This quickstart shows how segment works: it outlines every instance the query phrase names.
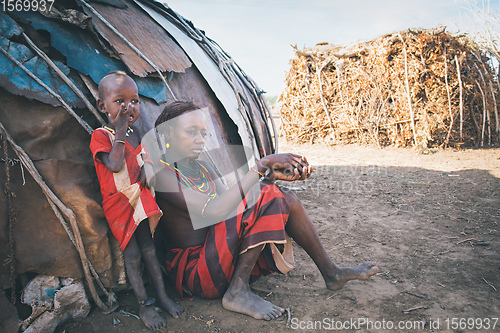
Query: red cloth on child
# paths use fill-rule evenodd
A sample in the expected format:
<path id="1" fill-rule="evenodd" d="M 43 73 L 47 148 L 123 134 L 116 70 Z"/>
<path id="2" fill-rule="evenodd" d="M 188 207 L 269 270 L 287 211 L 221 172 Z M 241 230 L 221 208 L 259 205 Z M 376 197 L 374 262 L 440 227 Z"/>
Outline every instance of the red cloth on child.
<path id="1" fill-rule="evenodd" d="M 104 213 L 113 234 L 118 241 L 123 252 L 140 222 L 156 214 L 162 214 L 154 198 L 154 193 L 140 184 L 139 179 L 141 168 L 147 158 L 147 154 L 142 144 L 134 149 L 127 141 L 125 144 L 125 157 L 122 167 L 119 172 L 115 173 L 111 172 L 96 155 L 100 152 L 110 153 L 115 139 L 115 134 L 103 128 L 97 128 L 92 135 L 90 145 L 94 160 L 97 175 L 99 180 L 103 202 L 103 207 Z M 150 227 L 152 234 L 158 225 L 151 225 L 151 218 L 150 220 Z"/>

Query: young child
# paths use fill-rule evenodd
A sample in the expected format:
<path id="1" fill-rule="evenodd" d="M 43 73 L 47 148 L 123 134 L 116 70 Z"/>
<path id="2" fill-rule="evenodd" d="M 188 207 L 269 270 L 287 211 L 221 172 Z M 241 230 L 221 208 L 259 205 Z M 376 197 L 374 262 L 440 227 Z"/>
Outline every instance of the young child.
<path id="1" fill-rule="evenodd" d="M 123 72 L 117 71 L 110 73 L 101 80 L 98 87 L 99 98 L 97 103 L 99 111 L 107 115 L 108 125 L 95 130 L 92 135 L 90 146 L 93 156 L 102 194 L 104 214 L 114 235 L 119 242 L 122 249 L 127 276 L 139 303 L 140 308 L 139 315 L 149 329 L 159 329 L 165 326 L 166 322 L 157 312 L 154 307 L 155 299 L 147 296 L 141 272 L 141 257 L 156 290 L 159 304 L 176 319 L 184 312 L 182 307 L 171 300 L 167 295 L 152 236 L 162 214 L 156 203 L 153 191 L 149 189 L 154 185 L 154 176 L 152 166 L 148 161 L 146 153 L 141 143 L 141 137 L 137 129 L 132 127 L 139 117 L 140 113 L 138 89 L 133 79 Z"/>

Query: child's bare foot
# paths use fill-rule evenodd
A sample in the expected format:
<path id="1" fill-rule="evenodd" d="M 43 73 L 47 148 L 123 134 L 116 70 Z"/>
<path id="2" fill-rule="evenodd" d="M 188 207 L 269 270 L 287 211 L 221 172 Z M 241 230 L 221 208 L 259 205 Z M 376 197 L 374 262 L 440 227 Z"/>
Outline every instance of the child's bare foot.
<path id="1" fill-rule="evenodd" d="M 252 293 L 248 287 L 235 291 L 227 291 L 222 300 L 222 304 L 224 308 L 231 311 L 245 314 L 257 319 L 271 320 L 280 316 L 284 313 L 284 309 L 273 304 Z"/>
<path id="2" fill-rule="evenodd" d="M 325 277 L 325 281 L 328 289 L 335 290 L 342 288 L 348 281 L 357 279 L 358 280 L 365 280 L 376 274 L 378 272 L 378 268 L 375 262 L 368 261 L 354 267 L 340 267 L 338 271 L 335 276 L 329 277 Z"/>
<path id="3" fill-rule="evenodd" d="M 149 329 L 156 330 L 160 329 L 166 326 L 166 322 L 159 314 L 156 310 L 154 306 L 155 305 L 140 305 L 139 315 L 142 320 Z"/>
<path id="4" fill-rule="evenodd" d="M 170 314 L 173 318 L 177 319 L 178 318 L 183 314 L 184 310 L 184 308 L 180 305 L 176 303 L 169 298 L 163 299 L 159 298 L 159 305 Z"/>

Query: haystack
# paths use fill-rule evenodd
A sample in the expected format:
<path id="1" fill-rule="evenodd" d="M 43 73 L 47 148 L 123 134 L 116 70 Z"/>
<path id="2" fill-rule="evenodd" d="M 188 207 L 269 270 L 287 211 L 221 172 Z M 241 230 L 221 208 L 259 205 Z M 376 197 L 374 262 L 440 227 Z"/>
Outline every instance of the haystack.
<path id="1" fill-rule="evenodd" d="M 429 30 L 415 29 L 388 34 L 367 42 L 356 43 L 348 46 L 338 46 L 325 43 L 301 50 L 296 49 L 296 57 L 290 61 L 291 65 L 286 78 L 286 87 L 281 96 L 281 135 L 288 140 L 303 142 L 321 142 L 330 144 L 367 143 L 380 146 L 413 147 L 426 148 L 444 146 L 483 146 L 497 144 L 500 139 L 500 130 L 498 105 L 500 86 L 491 58 L 466 35 L 451 35 L 444 27 Z"/>

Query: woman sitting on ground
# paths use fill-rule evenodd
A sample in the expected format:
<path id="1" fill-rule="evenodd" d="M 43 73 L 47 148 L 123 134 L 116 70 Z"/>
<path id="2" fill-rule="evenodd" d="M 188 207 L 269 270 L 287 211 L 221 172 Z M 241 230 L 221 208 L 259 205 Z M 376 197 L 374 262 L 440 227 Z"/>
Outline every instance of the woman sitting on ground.
<path id="1" fill-rule="evenodd" d="M 317 232 L 299 199 L 291 191 L 282 191 L 274 184 L 274 180 L 302 180 L 310 176 L 312 169 L 306 158 L 295 154 L 275 154 L 262 157 L 232 188 L 226 189 L 210 165 L 198 159 L 203 150 L 207 133 L 207 117 L 199 107 L 189 102 L 173 102 L 166 107 L 155 123 L 159 136 L 165 140 L 165 153 L 159 162 L 162 169 L 156 175 L 157 203 L 164 213 L 160 222 L 163 237 L 168 244 L 169 250 L 165 257 L 168 274 L 182 297 L 198 296 L 208 298 L 222 297 L 222 304 L 225 309 L 249 315 L 257 319 L 268 320 L 282 316 L 284 309 L 265 300 L 253 293 L 248 285 L 259 276 L 278 271 L 284 273 L 292 268 L 289 262 L 284 261 L 278 247 L 287 249 L 291 244 L 288 235 L 309 254 L 322 274 L 327 288 L 335 290 L 340 288 L 351 279 L 367 279 L 379 271 L 374 262 L 366 262 L 355 267 L 339 267 L 329 257 L 319 239 Z"/>

